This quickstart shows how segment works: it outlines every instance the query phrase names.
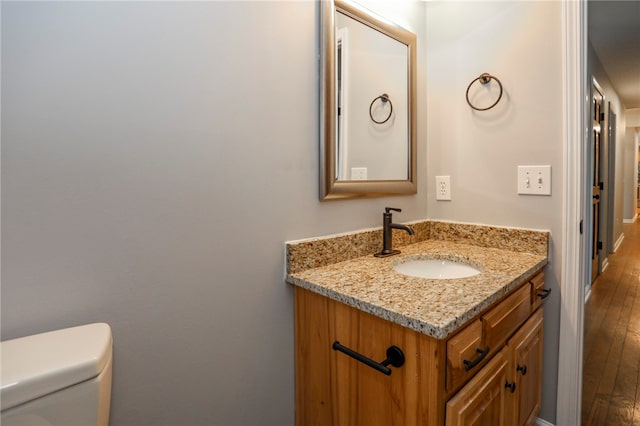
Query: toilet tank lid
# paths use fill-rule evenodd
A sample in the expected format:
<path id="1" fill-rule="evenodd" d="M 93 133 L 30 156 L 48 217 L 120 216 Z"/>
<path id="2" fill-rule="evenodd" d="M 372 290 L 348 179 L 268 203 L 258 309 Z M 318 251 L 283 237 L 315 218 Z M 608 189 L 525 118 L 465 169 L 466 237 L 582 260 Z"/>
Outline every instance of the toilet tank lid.
<path id="1" fill-rule="evenodd" d="M 1 409 L 4 410 L 89 379 L 96 377 L 109 362 L 112 355 L 112 338 L 110 326 L 104 323 L 94 323 L 0 342 L 0 378 L 1 388 L 0 395 Z"/>

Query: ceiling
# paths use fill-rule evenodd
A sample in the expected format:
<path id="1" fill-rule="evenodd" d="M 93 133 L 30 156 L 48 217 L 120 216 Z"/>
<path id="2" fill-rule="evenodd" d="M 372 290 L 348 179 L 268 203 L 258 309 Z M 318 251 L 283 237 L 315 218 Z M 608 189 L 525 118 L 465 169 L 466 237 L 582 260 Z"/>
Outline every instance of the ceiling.
<path id="1" fill-rule="evenodd" d="M 611 81 L 625 108 L 640 108 L 640 0 L 615 1 L 611 0 L 588 0 L 588 37 L 595 51 Z"/>

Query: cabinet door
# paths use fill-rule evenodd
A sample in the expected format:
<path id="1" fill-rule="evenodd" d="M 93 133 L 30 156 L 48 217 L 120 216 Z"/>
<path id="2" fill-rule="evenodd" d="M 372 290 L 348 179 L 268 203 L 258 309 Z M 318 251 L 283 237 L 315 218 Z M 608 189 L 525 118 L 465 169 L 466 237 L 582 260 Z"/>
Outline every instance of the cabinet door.
<path id="1" fill-rule="evenodd" d="M 533 425 L 541 406 L 541 381 L 542 359 L 543 323 L 543 311 L 540 307 L 508 342 L 511 358 L 509 380 L 516 383 L 516 392 L 508 396 L 513 398 L 512 402 L 511 425 Z"/>
<path id="2" fill-rule="evenodd" d="M 401 426 L 442 425 L 444 401 L 438 395 L 438 389 L 444 388 L 444 374 L 438 374 L 439 350 L 435 340 L 416 332 L 302 289 L 296 287 L 296 425 L 301 426 L 370 426 L 374 425 Z M 392 345 L 400 347 L 404 353 L 405 363 L 401 368 L 391 367 L 392 373 L 388 376 L 334 349 L 332 344 L 336 341 L 358 353 L 379 362 L 385 359 L 387 348 Z"/>
<path id="3" fill-rule="evenodd" d="M 507 368 L 509 364 L 508 349 L 504 348 L 483 368 L 478 372 L 476 376 L 461 389 L 446 405 L 446 426 L 510 426 L 505 421 L 506 397 L 508 390 L 505 386 L 507 382 Z"/>

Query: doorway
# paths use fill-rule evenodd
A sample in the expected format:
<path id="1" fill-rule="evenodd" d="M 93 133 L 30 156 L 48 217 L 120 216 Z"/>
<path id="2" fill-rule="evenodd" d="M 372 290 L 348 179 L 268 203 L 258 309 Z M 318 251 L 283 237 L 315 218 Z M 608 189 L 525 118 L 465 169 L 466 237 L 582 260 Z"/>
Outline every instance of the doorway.
<path id="1" fill-rule="evenodd" d="M 611 101 L 607 105 L 607 154 L 607 194 L 607 202 L 606 207 L 607 211 L 606 236 L 606 244 L 607 254 L 615 252 L 615 244 L 614 240 L 615 232 L 614 228 L 615 208 L 615 186 L 616 180 L 615 176 L 616 168 L 616 141 L 617 117 L 612 107 Z"/>
<path id="2" fill-rule="evenodd" d="M 592 32 L 588 30 L 593 17 L 604 11 L 610 12 L 637 6 L 638 2 L 590 2 L 562 2 L 563 13 L 565 88 L 565 131 L 566 169 L 567 179 L 565 183 L 566 196 L 563 217 L 566 225 L 563 229 L 566 235 L 562 248 L 564 257 L 561 282 L 560 339 L 558 363 L 558 386 L 555 423 L 559 425 L 579 425 L 582 401 L 583 330 L 585 295 L 591 285 L 590 273 L 593 266 L 592 259 L 596 254 L 603 255 L 597 251 L 597 239 L 592 235 L 593 189 L 595 180 L 591 168 L 594 158 L 591 141 L 592 135 L 591 125 L 593 121 L 591 72 L 589 64 L 590 34 L 603 34 L 604 31 Z M 629 30 L 637 28 L 637 19 L 633 21 L 634 13 L 616 15 L 616 24 Z M 637 56 L 636 44 L 625 43 L 632 47 L 630 58 Z M 611 20 L 603 19 L 597 22 L 611 24 Z M 576 220 L 580 223 L 577 232 L 573 225 Z M 618 218 L 614 217 L 614 228 L 618 228 Z"/>
<path id="3" fill-rule="evenodd" d="M 604 113 L 603 109 L 604 101 L 604 95 L 602 90 L 595 79 L 592 79 L 591 114 L 591 126 L 592 128 L 590 140 L 591 164 L 591 173 L 592 177 L 591 182 L 592 191 L 591 214 L 591 233 L 592 237 L 591 246 L 591 278 L 590 283 L 593 283 L 599 274 L 600 270 L 600 252 L 602 248 L 602 243 L 600 230 L 601 208 L 601 194 L 603 187 L 603 183 L 601 177 L 601 167 L 602 126 L 604 121 Z"/>

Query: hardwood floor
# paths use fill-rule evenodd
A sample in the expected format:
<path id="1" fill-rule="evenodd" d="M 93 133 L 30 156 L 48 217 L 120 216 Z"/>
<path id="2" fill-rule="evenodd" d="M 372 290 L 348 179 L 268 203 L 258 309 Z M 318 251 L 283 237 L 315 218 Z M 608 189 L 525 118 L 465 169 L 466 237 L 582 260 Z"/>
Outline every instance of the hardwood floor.
<path id="1" fill-rule="evenodd" d="M 583 369 L 582 425 L 640 425 L 640 228 L 640 220 L 632 224 L 623 224 L 623 230 L 625 237 L 617 252 L 609 255 L 609 266 L 597 279 L 592 287 L 591 295 L 585 307 Z"/>

